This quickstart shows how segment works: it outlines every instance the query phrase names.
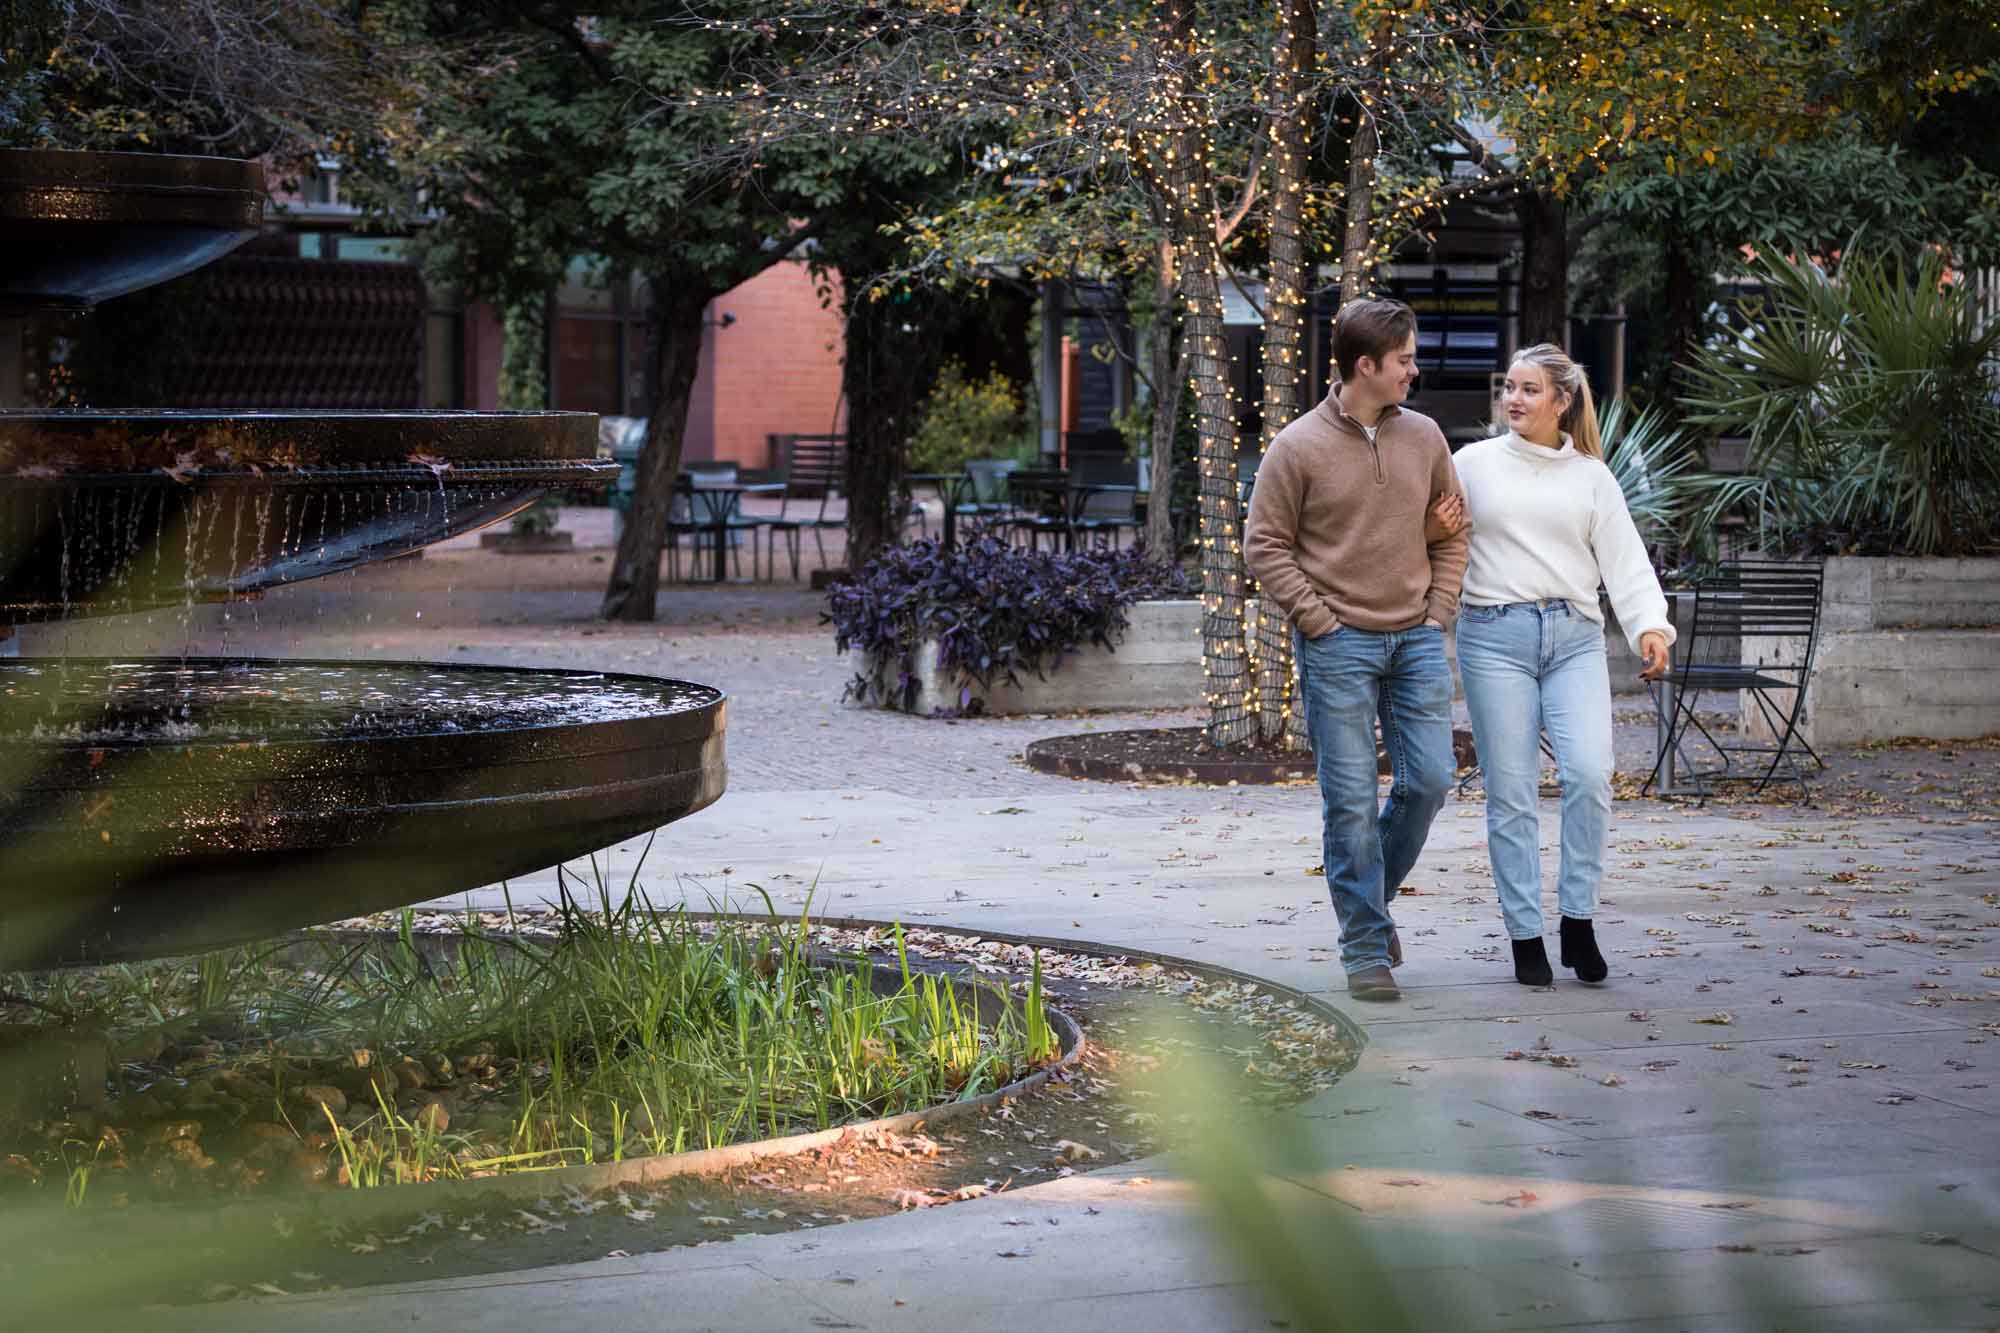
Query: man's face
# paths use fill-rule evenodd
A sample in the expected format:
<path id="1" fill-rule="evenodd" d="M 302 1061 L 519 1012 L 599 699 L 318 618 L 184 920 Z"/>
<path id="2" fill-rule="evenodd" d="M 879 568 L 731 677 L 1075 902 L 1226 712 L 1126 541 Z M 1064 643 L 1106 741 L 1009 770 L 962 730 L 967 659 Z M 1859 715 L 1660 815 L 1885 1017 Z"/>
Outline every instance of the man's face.
<path id="1" fill-rule="evenodd" d="M 1366 385 L 1370 393 L 1386 405 L 1400 404 L 1405 401 L 1418 375 L 1416 334 L 1412 331 L 1400 348 L 1392 352 L 1379 363 L 1372 358 L 1362 357 L 1355 363 L 1358 376 Z"/>

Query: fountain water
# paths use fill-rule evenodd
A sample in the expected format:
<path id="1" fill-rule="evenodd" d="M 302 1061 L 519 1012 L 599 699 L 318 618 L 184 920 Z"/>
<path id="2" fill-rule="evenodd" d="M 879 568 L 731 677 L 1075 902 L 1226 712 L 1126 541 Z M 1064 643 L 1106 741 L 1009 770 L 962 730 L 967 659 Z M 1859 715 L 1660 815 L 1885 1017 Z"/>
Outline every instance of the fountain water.
<path id="1" fill-rule="evenodd" d="M 415 664 L 224 659 L 18 659 L 0 660 L 0 968 L 40 967 L 187 952 L 450 893 L 546 866 L 671 822 L 716 800 L 725 786 L 723 695 L 709 686 L 627 675 Z M 407 553 L 517 513 L 552 488 L 605 487 L 618 469 L 596 458 L 595 416 L 578 413 L 79 412 L 0 413 L 0 625 L 259 596 L 267 589 Z M 0 310 L 74 309 L 184 273 L 249 239 L 262 216 L 262 172 L 254 163 L 147 155 L 0 151 Z"/>

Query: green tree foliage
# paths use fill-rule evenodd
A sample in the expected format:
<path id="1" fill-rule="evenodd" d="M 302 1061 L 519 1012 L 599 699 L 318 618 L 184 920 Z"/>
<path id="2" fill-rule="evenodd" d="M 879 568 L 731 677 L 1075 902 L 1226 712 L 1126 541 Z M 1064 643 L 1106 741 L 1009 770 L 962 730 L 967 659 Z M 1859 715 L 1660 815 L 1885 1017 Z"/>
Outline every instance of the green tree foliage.
<path id="1" fill-rule="evenodd" d="M 922 173 L 931 159 L 912 148 L 847 147 L 815 134 L 755 143 L 734 103 L 704 94 L 763 77 L 798 54 L 784 31 L 764 20 L 771 7 L 744 0 L 666 4 L 619 0 L 584 7 L 528 0 L 390 0 L 376 18 L 406 57 L 398 74 L 403 91 L 356 157 L 373 208 L 407 224 L 426 224 L 424 254 L 433 275 L 507 307 L 553 288 L 574 256 L 592 255 L 612 272 L 642 275 L 651 294 L 650 419 L 638 467 L 638 493 L 613 564 L 602 612 L 611 618 L 652 619 L 669 508 L 709 301 L 775 264 L 797 256 L 836 227 L 869 174 Z"/>

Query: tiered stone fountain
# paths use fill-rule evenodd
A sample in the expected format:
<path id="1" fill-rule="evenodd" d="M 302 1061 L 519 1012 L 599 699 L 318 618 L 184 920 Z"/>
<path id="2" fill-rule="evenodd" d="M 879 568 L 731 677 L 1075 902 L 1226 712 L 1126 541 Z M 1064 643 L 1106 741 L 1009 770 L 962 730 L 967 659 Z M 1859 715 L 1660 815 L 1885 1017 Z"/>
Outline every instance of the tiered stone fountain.
<path id="1" fill-rule="evenodd" d="M 716 800 L 725 785 L 723 695 L 708 686 L 629 675 L 417 664 L 226 659 L 71 659 L 0 659 L 0 968 L 31 968 L 189 952 L 450 893 L 541 868 L 674 821 Z M 246 413 L 0 412 L 0 625 L 235 599 L 403 554 L 516 514 L 549 490 L 608 485 L 617 466 L 597 460 L 595 416 L 577 413 Z M 180 275 L 254 236 L 263 212 L 263 172 L 255 163 L 157 155 L 0 151 L 0 314 L 78 308 Z"/>

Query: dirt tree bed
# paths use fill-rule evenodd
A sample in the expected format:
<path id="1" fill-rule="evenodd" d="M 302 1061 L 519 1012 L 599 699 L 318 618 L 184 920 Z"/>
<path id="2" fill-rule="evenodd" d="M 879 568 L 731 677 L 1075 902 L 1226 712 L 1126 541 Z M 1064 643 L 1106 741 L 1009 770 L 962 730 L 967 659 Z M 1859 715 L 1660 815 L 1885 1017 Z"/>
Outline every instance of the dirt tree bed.
<path id="1" fill-rule="evenodd" d="M 1316 774 L 1312 752 L 1261 742 L 1219 750 L 1207 744 L 1203 726 L 1076 733 L 1030 742 L 1023 755 L 1027 766 L 1038 771 L 1081 779 L 1212 785 L 1261 785 L 1314 781 Z M 1456 765 L 1463 770 L 1476 763 L 1470 731 L 1455 728 L 1453 742 Z M 1381 772 L 1389 772 L 1387 753 L 1377 752 Z"/>

